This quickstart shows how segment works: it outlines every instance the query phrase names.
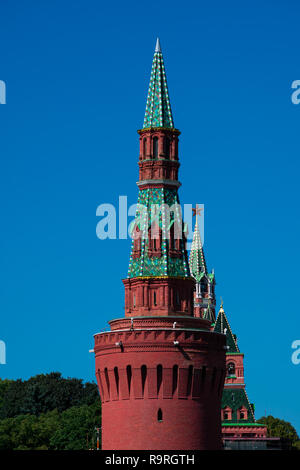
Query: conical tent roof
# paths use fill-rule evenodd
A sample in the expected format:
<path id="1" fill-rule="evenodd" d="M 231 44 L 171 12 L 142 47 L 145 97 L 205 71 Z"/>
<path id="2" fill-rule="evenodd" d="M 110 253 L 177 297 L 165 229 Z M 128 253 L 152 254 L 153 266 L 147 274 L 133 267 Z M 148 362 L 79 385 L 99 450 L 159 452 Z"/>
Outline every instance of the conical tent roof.
<path id="1" fill-rule="evenodd" d="M 169 96 L 166 76 L 164 63 L 159 40 L 157 39 L 155 51 L 153 60 L 149 87 L 144 121 L 143 128 L 157 127 L 168 128 L 174 128 L 174 126 L 171 108 Z"/>

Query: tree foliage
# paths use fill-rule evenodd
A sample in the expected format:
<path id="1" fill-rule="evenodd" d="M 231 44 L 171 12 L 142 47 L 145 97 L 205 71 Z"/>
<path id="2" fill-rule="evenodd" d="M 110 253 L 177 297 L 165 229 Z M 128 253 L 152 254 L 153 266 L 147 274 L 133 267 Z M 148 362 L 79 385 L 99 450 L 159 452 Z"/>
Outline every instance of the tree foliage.
<path id="1" fill-rule="evenodd" d="M 90 383 L 83 384 L 82 379 L 70 378 L 63 378 L 60 373 L 56 372 L 51 372 L 53 373 L 37 375 L 25 381 L 19 380 L 7 382 L 0 380 L 0 418 L 8 418 L 17 416 L 21 414 L 28 414 L 39 415 L 55 409 L 61 412 L 73 406 L 79 406 L 85 404 L 89 405 L 95 402 L 98 397 L 97 385 Z"/>
<path id="2" fill-rule="evenodd" d="M 274 418 L 273 416 L 261 417 L 257 422 L 267 425 L 267 433 L 268 437 L 279 437 L 285 439 L 289 439 L 294 444 L 299 438 L 295 429 L 289 422 L 282 420 L 278 418 Z"/>
<path id="3" fill-rule="evenodd" d="M 27 450 L 31 449 L 38 450 L 78 450 L 90 448 L 92 442 L 96 441 L 95 427 L 100 427 L 101 412 L 97 386 L 92 383 L 84 383 L 78 379 L 63 379 L 60 373 L 55 372 L 50 374 L 36 376 L 26 381 L 19 380 L 13 381 L 0 380 L 0 430 L 0 450 Z"/>

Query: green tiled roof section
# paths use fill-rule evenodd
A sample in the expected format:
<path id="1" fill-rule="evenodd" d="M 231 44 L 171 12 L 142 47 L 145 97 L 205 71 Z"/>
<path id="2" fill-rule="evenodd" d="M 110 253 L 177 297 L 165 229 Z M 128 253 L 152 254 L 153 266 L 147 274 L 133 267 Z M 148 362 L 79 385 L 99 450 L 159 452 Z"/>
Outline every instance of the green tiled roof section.
<path id="1" fill-rule="evenodd" d="M 170 128 L 174 128 L 173 120 L 168 90 L 164 63 L 162 53 L 157 50 L 154 54 L 151 73 L 144 121 L 143 128 L 157 127 Z"/>
<path id="2" fill-rule="evenodd" d="M 226 332 L 226 336 L 227 346 L 229 346 L 227 353 L 238 353 L 240 352 L 236 341 L 231 329 L 225 313 L 223 309 L 224 308 L 221 308 L 218 314 L 216 322 L 214 327 L 214 331 L 219 333 L 223 333 L 226 327 L 227 331 Z"/>
<path id="3" fill-rule="evenodd" d="M 200 282 L 203 276 L 207 274 L 207 270 L 205 258 L 201 240 L 198 224 L 198 219 L 196 214 L 196 221 L 194 230 L 193 239 L 191 247 L 189 259 L 189 263 L 191 274 L 196 280 L 198 282 Z"/>
<path id="4" fill-rule="evenodd" d="M 228 406 L 232 411 L 232 420 L 226 420 L 226 423 L 255 423 L 254 413 L 252 408 L 249 402 L 248 397 L 246 391 L 242 388 L 237 389 L 224 389 L 222 396 L 222 403 L 221 405 L 222 409 Z M 246 420 L 237 420 L 237 412 L 241 407 L 245 407 L 247 410 L 247 414 L 248 416 Z"/>
<path id="5" fill-rule="evenodd" d="M 148 257 L 148 228 L 150 227 L 151 215 L 151 208 L 153 204 L 161 205 L 165 204 L 170 207 L 174 204 L 179 204 L 177 189 L 153 188 L 147 188 L 139 191 L 137 210 L 135 219 L 131 225 L 132 229 L 137 224 L 144 235 L 141 241 L 141 255 L 138 259 L 133 257 L 134 240 L 132 240 L 131 254 L 129 263 L 128 278 L 137 277 L 157 277 L 161 276 L 182 277 L 190 277 L 190 274 L 187 255 L 184 244 L 183 239 L 181 239 L 181 245 L 182 257 L 178 258 L 173 258 L 169 256 L 169 240 L 162 238 L 162 257 Z M 156 222 L 162 230 L 167 229 L 166 224 L 166 220 L 162 212 Z M 170 220 L 173 224 L 176 217 L 180 221 L 180 215 L 177 211 L 175 215 L 171 212 Z M 146 207 L 147 209 L 144 213 L 141 208 Z"/>

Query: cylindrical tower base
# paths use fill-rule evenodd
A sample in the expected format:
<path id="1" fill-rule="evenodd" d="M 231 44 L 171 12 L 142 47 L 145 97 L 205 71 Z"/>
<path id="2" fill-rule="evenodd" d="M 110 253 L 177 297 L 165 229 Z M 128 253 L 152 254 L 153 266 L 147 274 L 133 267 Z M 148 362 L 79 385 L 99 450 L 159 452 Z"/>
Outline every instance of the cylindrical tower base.
<path id="1" fill-rule="evenodd" d="M 181 317 L 139 317 L 135 319 L 121 319 L 110 322 L 112 331 L 95 335 L 96 374 L 102 403 L 102 448 L 106 450 L 204 450 L 221 448 L 221 398 L 223 389 L 225 372 L 225 335 L 209 331 L 209 322 L 202 319 Z"/>

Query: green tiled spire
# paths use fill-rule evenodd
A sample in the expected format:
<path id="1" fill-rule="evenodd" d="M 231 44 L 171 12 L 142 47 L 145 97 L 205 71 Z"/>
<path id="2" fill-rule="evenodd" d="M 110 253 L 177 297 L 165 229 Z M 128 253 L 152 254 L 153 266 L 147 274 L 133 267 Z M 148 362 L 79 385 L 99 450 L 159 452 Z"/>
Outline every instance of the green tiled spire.
<path id="1" fill-rule="evenodd" d="M 132 243 L 128 274 L 128 278 L 139 277 L 160 277 L 164 276 L 179 277 L 190 277 L 190 273 L 187 256 L 183 240 L 182 238 L 180 241 L 182 257 L 170 257 L 169 252 L 169 245 L 170 241 L 167 237 L 162 239 L 161 253 L 161 257 L 153 257 L 149 256 L 148 249 L 149 242 L 148 233 L 151 221 L 151 208 L 155 205 L 162 206 L 167 205 L 170 207 L 179 204 L 177 189 L 155 188 L 147 188 L 139 191 L 137 210 L 135 219 L 130 226 L 132 231 L 137 225 L 142 234 L 141 245 L 141 253 L 138 258 L 134 258 L 134 240 Z M 164 215 L 164 211 L 162 211 L 157 219 L 158 226 L 162 231 L 167 230 L 175 223 L 180 223 L 181 219 L 179 211 L 175 214 L 171 214 L 169 227 L 166 226 L 166 219 Z"/>
<path id="2" fill-rule="evenodd" d="M 207 275 L 207 269 L 201 239 L 198 224 L 198 219 L 196 214 L 196 220 L 192 243 L 189 260 L 189 263 L 191 274 L 199 283 L 204 275 Z"/>
<path id="3" fill-rule="evenodd" d="M 160 46 L 159 39 L 157 41 L 152 66 L 150 81 L 145 114 L 143 128 L 157 127 L 168 128 L 174 128 L 172 113 L 170 103 L 165 70 L 163 58 Z"/>
<path id="4" fill-rule="evenodd" d="M 235 423 L 246 426 L 252 423 L 255 423 L 255 420 L 253 406 L 250 404 L 246 390 L 243 388 L 238 388 L 234 389 L 224 389 L 222 395 L 221 408 L 229 407 L 232 411 L 232 419 L 225 422 L 227 425 Z M 239 420 L 238 417 L 237 412 L 241 407 L 245 407 L 247 410 L 247 415 L 248 415 L 247 419 Z M 221 424 L 224 425 L 224 420 Z"/>
<path id="5" fill-rule="evenodd" d="M 222 305 L 221 305 L 216 321 L 214 328 L 214 331 L 220 333 L 225 333 L 226 331 L 226 335 L 227 345 L 229 348 L 227 352 L 230 353 L 239 353 L 240 351 L 238 347 L 236 339 L 234 334 L 233 334 L 231 329 L 227 318 Z"/>
<path id="6" fill-rule="evenodd" d="M 229 407 L 232 411 L 232 420 L 227 420 L 222 422 L 222 426 L 231 425 L 237 425 L 250 426 L 255 423 L 254 410 L 254 406 L 250 404 L 244 384 L 241 384 L 233 386 L 230 384 L 226 385 L 226 379 L 225 381 L 225 385 L 222 396 L 222 403 L 221 405 L 222 409 Z M 223 304 L 222 302 L 214 328 L 215 332 L 226 334 L 226 341 L 229 348 L 226 353 L 227 356 L 232 357 L 235 355 L 243 355 L 240 352 L 235 335 L 233 334 L 227 318 L 223 308 Z M 247 412 L 247 419 L 238 419 L 238 410 L 242 407 L 246 408 Z"/>

